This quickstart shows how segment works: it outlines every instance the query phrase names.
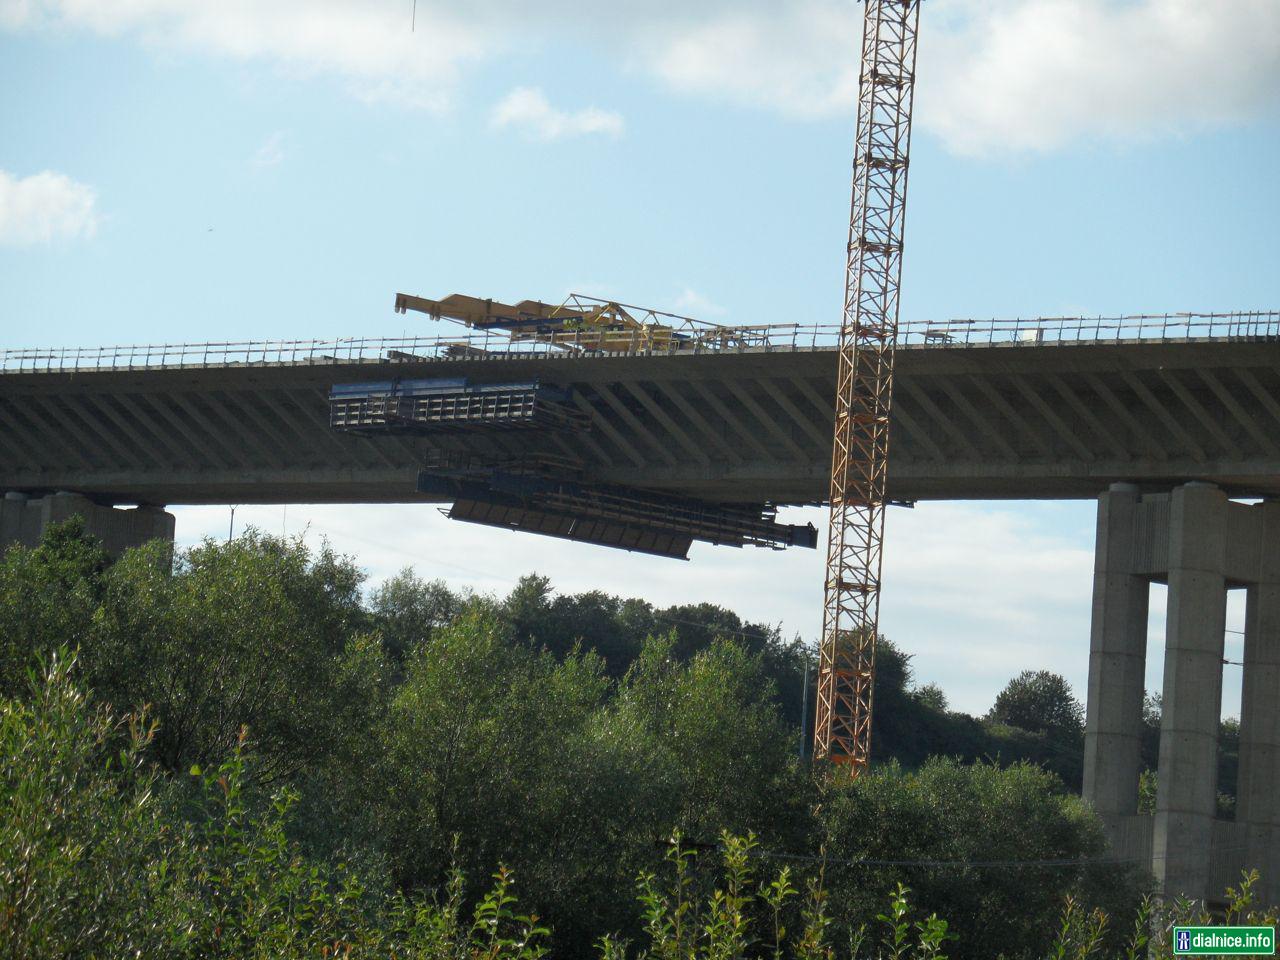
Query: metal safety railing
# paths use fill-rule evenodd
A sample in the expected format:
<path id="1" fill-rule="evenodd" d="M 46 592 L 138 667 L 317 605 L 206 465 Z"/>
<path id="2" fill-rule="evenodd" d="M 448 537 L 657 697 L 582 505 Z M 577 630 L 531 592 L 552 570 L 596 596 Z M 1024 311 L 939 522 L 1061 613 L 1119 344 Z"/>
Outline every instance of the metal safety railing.
<path id="1" fill-rule="evenodd" d="M 738 328 L 726 327 L 724 338 L 689 342 L 674 340 L 659 349 L 638 330 L 629 343 L 611 331 L 604 350 L 596 332 L 582 331 L 575 336 L 558 335 L 554 342 L 537 339 L 512 339 L 499 330 L 467 331 L 452 335 L 388 338 L 345 338 L 326 340 L 268 340 L 56 348 L 20 348 L 0 351 L 0 373 L 61 372 L 254 365 L 339 364 L 548 357 L 656 355 L 706 353 L 734 353 L 834 349 L 840 336 L 838 324 L 772 324 Z M 1280 339 L 1280 310 L 1251 312 L 1150 314 L 1087 318 L 1069 317 L 903 322 L 899 327 L 898 345 L 913 347 L 1030 346 L 1145 341 Z M 741 337 L 734 331 L 750 331 Z"/>

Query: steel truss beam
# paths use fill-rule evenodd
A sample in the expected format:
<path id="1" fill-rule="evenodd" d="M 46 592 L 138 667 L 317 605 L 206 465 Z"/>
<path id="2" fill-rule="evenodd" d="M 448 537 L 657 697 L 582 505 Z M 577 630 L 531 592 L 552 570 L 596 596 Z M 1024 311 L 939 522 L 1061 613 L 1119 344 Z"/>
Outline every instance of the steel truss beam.
<path id="1" fill-rule="evenodd" d="M 830 496 L 830 522 L 813 755 L 848 766 L 855 777 L 867 766 L 870 754 L 873 673 L 878 621 L 893 365 L 898 323 L 903 230 L 920 0 L 866 0 L 865 6 L 844 309 L 840 335 Z"/>

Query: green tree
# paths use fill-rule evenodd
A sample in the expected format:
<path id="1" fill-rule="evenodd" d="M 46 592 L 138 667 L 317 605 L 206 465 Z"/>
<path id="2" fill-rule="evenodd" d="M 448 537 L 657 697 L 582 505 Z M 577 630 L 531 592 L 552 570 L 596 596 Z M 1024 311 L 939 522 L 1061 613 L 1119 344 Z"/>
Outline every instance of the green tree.
<path id="1" fill-rule="evenodd" d="M 45 674 L 31 674 L 24 697 L 0 700 L 0 792 L 6 799 L 0 806 L 0 956 L 16 959 L 71 956 L 157 956 L 164 941 L 145 910 L 159 880 L 153 862 L 165 831 L 153 793 L 159 786 L 143 760 L 150 729 L 142 720 L 118 721 L 70 682 L 71 661 L 65 649 L 54 655 Z"/>
<path id="2" fill-rule="evenodd" d="M 607 722 L 630 741 L 628 749 L 641 757 L 653 776 L 645 786 L 644 808 L 650 812 L 654 841 L 661 841 L 674 827 L 693 840 L 712 841 L 724 829 L 743 834 L 754 824 L 768 825 L 771 838 L 785 833 L 789 826 L 788 807 L 804 802 L 806 777 L 796 761 L 796 732 L 781 720 L 759 657 L 730 641 L 717 641 L 685 663 L 676 658 L 674 635 L 650 639 L 620 687 Z"/>
<path id="3" fill-rule="evenodd" d="M 686 604 L 657 609 L 643 599 L 626 599 L 599 591 L 576 594 L 556 594 L 548 578 L 536 574 L 523 577 L 498 607 L 501 620 L 513 638 L 536 649 L 547 649 L 560 658 L 580 647 L 596 653 L 603 659 L 609 676 L 620 680 L 640 655 L 648 637 L 669 634 L 673 639 L 672 655 L 682 662 L 711 647 L 716 640 L 729 639 L 752 655 L 759 655 L 761 671 L 771 683 L 772 695 L 788 725 L 797 730 L 801 726 L 805 662 L 812 659 L 798 638 L 784 641 L 778 627 L 745 621 L 732 611 L 710 603 Z"/>
<path id="4" fill-rule="evenodd" d="M 1048 671 L 1034 671 L 1026 670 L 1010 681 L 997 697 L 989 716 L 991 720 L 1027 731 L 1070 738 L 1083 735 L 1084 709 L 1063 677 Z"/>
<path id="5" fill-rule="evenodd" d="M 82 654 L 91 686 L 120 711 L 148 703 L 159 725 L 152 749 L 169 770 L 182 771 L 194 764 L 214 767 L 234 750 L 242 727 L 247 726 L 259 758 L 253 774 L 265 781 L 286 779 L 320 763 L 353 728 L 347 713 L 365 709 L 371 679 L 344 668 L 350 642 L 365 619 L 359 591 L 362 576 L 354 566 L 325 547 L 314 553 L 299 539 L 285 540 L 250 531 L 229 543 L 209 541 L 178 554 L 170 568 L 162 543 L 127 552 L 103 574 L 102 598 Z"/>
<path id="6" fill-rule="evenodd" d="M 430 639 L 433 633 L 452 622 L 463 610 L 469 599 L 466 595 L 454 592 L 441 580 L 426 581 L 416 576 L 411 568 L 405 568 L 395 576 L 386 580 L 371 592 L 368 605 L 373 625 L 381 634 L 389 655 L 397 662 L 403 662 L 416 646 Z"/>
<path id="7" fill-rule="evenodd" d="M 784 722 L 793 730 L 801 727 L 805 663 L 813 659 L 798 636 L 785 641 L 778 626 L 746 621 L 732 611 L 713 603 L 679 605 L 653 611 L 653 624 L 648 633 L 654 635 L 670 633 L 676 637 L 676 655 L 684 659 L 711 647 L 716 640 L 729 640 L 749 654 L 759 658 L 759 671 L 772 685 L 774 701 L 778 704 Z"/>
<path id="8" fill-rule="evenodd" d="M 871 923 L 883 896 L 902 882 L 913 888 L 919 908 L 946 918 L 958 938 L 952 948 L 956 957 L 986 960 L 997 942 L 1008 956 L 1037 956 L 1067 893 L 1092 904 L 1127 912 L 1135 905 L 1145 882 L 1142 874 L 1126 874 L 1112 864 L 1097 862 L 1107 850 L 1101 823 L 1079 797 L 1065 794 L 1058 778 L 1033 765 L 965 764 L 937 757 L 912 772 L 893 764 L 879 765 L 855 781 L 833 776 L 824 788 L 819 815 L 833 904 L 844 904 L 846 923 Z"/>
<path id="9" fill-rule="evenodd" d="M 530 903 L 554 925 L 562 950 L 582 956 L 602 934 L 635 929 L 629 893 L 636 872 L 654 867 L 665 839 L 677 828 L 712 843 L 722 828 L 768 823 L 771 838 L 805 831 L 807 778 L 794 759 L 795 737 L 780 721 L 757 657 L 723 641 L 683 662 L 674 655 L 672 636 L 650 641 L 613 694 L 600 657 L 572 652 L 563 659 L 506 640 L 504 625 L 483 610 L 472 610 L 414 651 L 386 721 L 386 783 L 378 811 L 397 879 L 409 888 L 438 884 L 453 856 L 473 876 L 484 876 L 504 861 L 525 881 Z"/>
<path id="10" fill-rule="evenodd" d="M 915 688 L 911 657 L 888 638 L 881 636 L 877 644 L 872 735 L 872 755 L 877 761 L 895 759 L 908 767 L 917 767 L 933 755 L 955 756 L 971 761 L 988 756 L 990 752 L 990 735 L 981 723 L 968 715 L 937 708 L 936 698 L 931 704 L 927 686 L 923 694 Z"/>
<path id="11" fill-rule="evenodd" d="M 473 875 L 485 876 L 505 860 L 523 875 L 545 856 L 555 856 L 558 843 L 573 847 L 576 805 L 585 801 L 578 765 L 589 748 L 591 720 L 608 687 L 598 657 L 571 657 L 563 661 L 508 644 L 493 618 L 474 610 L 438 632 L 431 643 L 416 648 L 408 661 L 406 679 L 395 695 L 382 732 L 387 746 L 385 802 L 381 814 L 398 880 L 408 886 L 438 883 L 455 855 Z M 565 820 L 554 828 L 550 821 L 558 817 Z"/>
<path id="12" fill-rule="evenodd" d="M 535 649 L 545 649 L 561 659 L 580 647 L 594 652 L 601 657 L 610 676 L 621 677 L 639 652 L 644 638 L 652 629 L 652 608 L 642 601 L 626 601 L 599 591 L 570 595 L 555 593 L 548 578 L 534 574 L 522 578 L 500 606 L 500 616 L 505 627 L 516 640 Z"/>
<path id="13" fill-rule="evenodd" d="M 139 714 L 117 718 L 76 686 L 65 650 L 59 653 L 44 673 L 32 676 L 24 699 L 0 699 L 0 784 L 7 802 L 0 806 L 0 958 L 48 960 L 67 957 L 164 957 L 179 960 L 297 960 L 320 957 L 483 957 L 492 960 L 538 960 L 547 931 L 516 911 L 510 872 L 501 871 L 494 887 L 479 897 L 470 919 L 464 918 L 461 876 L 453 873 L 437 901 L 371 891 L 348 869 L 309 859 L 287 834 L 296 796 L 287 788 L 254 797 L 248 772 L 251 761 L 241 742 L 216 769 L 192 771 L 190 789 L 176 789 L 179 780 L 161 777 L 150 761 L 147 741 L 154 728 Z"/>
<path id="14" fill-rule="evenodd" d="M 1162 718 L 1162 695 L 1146 692 L 1144 695 L 1141 738 L 1140 746 L 1142 763 L 1145 768 L 1154 770 L 1158 765 L 1160 733 Z"/>
<path id="15" fill-rule="evenodd" d="M 32 549 L 12 545 L 0 558 L 0 697 L 27 691 L 27 670 L 42 656 L 47 657 L 62 644 L 79 645 L 86 640 L 91 619 L 100 599 L 103 574 L 110 560 L 98 541 L 85 534 L 83 521 L 77 517 L 49 527 L 39 545 Z"/>
<path id="16" fill-rule="evenodd" d="M 938 685 L 934 683 L 929 683 L 915 689 L 912 693 L 918 702 L 936 711 L 946 713 L 949 707 L 949 702 L 944 690 Z"/>

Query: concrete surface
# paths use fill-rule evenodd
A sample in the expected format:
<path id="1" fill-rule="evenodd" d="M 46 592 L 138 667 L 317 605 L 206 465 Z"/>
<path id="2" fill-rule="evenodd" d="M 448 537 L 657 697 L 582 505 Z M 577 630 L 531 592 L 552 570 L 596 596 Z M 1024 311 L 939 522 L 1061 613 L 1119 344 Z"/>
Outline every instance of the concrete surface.
<path id="1" fill-rule="evenodd" d="M 172 543 L 176 521 L 172 514 L 153 506 L 122 509 L 96 504 L 82 496 L 65 492 L 34 498 L 11 491 L 0 499 L 0 549 L 16 544 L 31 547 L 36 546 L 48 526 L 78 515 L 84 519 L 87 532 L 98 538 L 109 553 L 116 557 L 125 549 L 158 539 Z"/>
<path id="2" fill-rule="evenodd" d="M 1259 893 L 1266 902 L 1280 902 L 1280 685 L 1280 501 L 1248 505 L 1229 500 L 1224 490 L 1194 481 L 1164 493 L 1141 493 L 1134 485 L 1118 484 L 1100 496 L 1086 732 L 1084 795 L 1105 821 L 1116 857 L 1149 861 L 1161 894 L 1212 901 L 1247 868 L 1256 867 L 1263 876 Z M 1227 590 L 1236 586 L 1248 589 L 1237 812 L 1234 821 L 1216 818 L 1217 766 Z M 1159 781 L 1154 816 L 1137 814 L 1137 791 L 1149 585 L 1154 582 L 1168 583 L 1162 719 L 1158 765 Z"/>
<path id="3" fill-rule="evenodd" d="M 418 465 L 431 453 L 462 451 L 486 461 L 534 451 L 577 461 L 589 479 L 730 502 L 804 503 L 825 499 L 829 481 L 835 351 L 805 348 L 687 355 L 262 363 L 69 373 L 0 373 L 0 490 L 81 491 L 104 503 L 413 502 Z M 1211 481 L 1234 496 L 1280 494 L 1280 342 L 1234 340 L 901 348 L 898 358 L 888 492 L 895 499 L 1092 498 L 1119 480 L 1162 492 L 1189 480 Z M 574 389 L 593 429 L 563 434 L 358 438 L 329 431 L 326 394 L 334 382 L 463 375 L 480 384 L 538 378 Z"/>

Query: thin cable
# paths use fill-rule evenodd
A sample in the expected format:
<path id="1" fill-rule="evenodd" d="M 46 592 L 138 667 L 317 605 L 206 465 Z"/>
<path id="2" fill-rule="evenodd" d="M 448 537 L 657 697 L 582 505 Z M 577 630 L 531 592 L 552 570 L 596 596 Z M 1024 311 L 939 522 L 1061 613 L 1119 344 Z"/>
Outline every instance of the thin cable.
<path id="1" fill-rule="evenodd" d="M 898 866 L 940 868 L 962 868 L 1071 867 L 1133 863 L 1147 863 L 1154 860 L 1173 859 L 1177 854 L 1165 854 L 1136 857 L 1069 858 L 1026 860 L 945 860 L 860 858 L 849 860 L 840 860 L 819 856 L 760 850 L 747 851 L 749 856 L 767 859 L 775 859 L 824 865 L 857 866 Z M 1213 853 L 1227 853 L 1245 850 L 1247 845 L 1242 844 L 1229 847 L 1216 848 Z M 717 845 L 716 850 L 724 853 L 724 847 Z"/>
<path id="2" fill-rule="evenodd" d="M 442 560 L 434 557 L 431 563 L 505 583 L 518 584 L 519 579 Z M 421 554 L 400 548 L 388 543 L 345 531 L 333 530 L 337 535 L 416 559 L 421 559 Z M 670 623 L 715 630 L 714 626 L 651 612 L 652 619 Z M 755 638 L 766 642 L 775 639 L 770 635 L 751 631 L 718 629 L 719 635 Z"/>

